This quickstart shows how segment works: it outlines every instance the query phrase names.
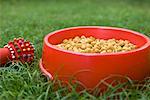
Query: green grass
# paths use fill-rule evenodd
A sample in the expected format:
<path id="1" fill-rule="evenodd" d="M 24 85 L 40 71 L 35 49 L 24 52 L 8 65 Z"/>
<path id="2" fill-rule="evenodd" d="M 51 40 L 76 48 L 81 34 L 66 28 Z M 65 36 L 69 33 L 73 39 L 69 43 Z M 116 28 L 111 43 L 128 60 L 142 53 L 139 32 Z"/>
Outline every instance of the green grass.
<path id="1" fill-rule="evenodd" d="M 71 85 L 72 91 L 68 91 L 68 87 L 62 87 L 61 84 L 57 88 L 53 85 L 59 82 L 58 80 L 52 81 L 48 81 L 48 79 L 42 75 L 38 67 L 38 62 L 41 56 L 42 50 L 43 37 L 47 34 L 55 30 L 75 26 L 91 25 L 102 26 L 110 26 L 121 27 L 131 29 L 142 33 L 150 37 L 150 1 L 148 0 L 95 0 L 33 0 L 35 1 L 27 0 L 0 0 L 0 47 L 3 47 L 7 42 L 15 37 L 23 37 L 31 41 L 35 44 L 36 52 L 36 59 L 31 65 L 18 63 L 16 64 L 6 65 L 6 68 L 0 68 L 0 100 L 20 100 L 24 99 L 37 100 L 45 100 L 49 99 L 56 100 L 62 99 L 63 100 L 74 100 L 78 99 L 83 100 L 87 99 L 92 100 L 97 99 L 104 100 L 108 98 L 114 99 L 114 97 L 119 96 L 122 100 L 126 99 L 131 100 L 146 100 L 150 99 L 150 80 L 148 77 L 145 83 L 141 86 L 134 85 L 131 80 L 128 84 L 120 84 L 115 87 L 110 87 L 105 93 L 98 96 L 98 93 L 91 94 L 84 90 L 80 92 L 75 92 L 75 85 Z M 123 88 L 123 92 L 117 92 L 118 88 Z M 126 85 L 128 88 L 126 89 Z"/>

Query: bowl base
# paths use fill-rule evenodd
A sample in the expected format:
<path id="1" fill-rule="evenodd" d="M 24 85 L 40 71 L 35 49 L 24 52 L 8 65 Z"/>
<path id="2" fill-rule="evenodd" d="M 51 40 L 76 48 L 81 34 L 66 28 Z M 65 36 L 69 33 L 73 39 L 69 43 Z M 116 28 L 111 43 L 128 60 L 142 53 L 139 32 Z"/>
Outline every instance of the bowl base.
<path id="1" fill-rule="evenodd" d="M 52 80 L 53 80 L 53 76 L 48 72 L 47 72 L 43 66 L 42 61 L 42 59 L 40 59 L 39 63 L 40 69 L 44 75 L 51 79 Z"/>

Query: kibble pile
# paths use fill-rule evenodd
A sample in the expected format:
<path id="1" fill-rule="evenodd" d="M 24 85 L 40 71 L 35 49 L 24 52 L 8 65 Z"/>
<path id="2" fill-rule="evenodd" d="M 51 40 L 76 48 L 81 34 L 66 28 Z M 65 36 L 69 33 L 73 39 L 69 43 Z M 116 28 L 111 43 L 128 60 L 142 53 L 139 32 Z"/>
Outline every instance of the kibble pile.
<path id="1" fill-rule="evenodd" d="M 90 37 L 80 36 L 82 37 L 76 36 L 75 38 L 65 39 L 64 39 L 62 43 L 56 45 L 54 45 L 58 48 L 71 51 L 83 53 L 105 53 L 120 52 L 124 52 L 132 50 L 136 48 L 136 45 L 135 45 L 131 43 L 127 40 L 122 40 L 110 39 L 106 40 L 102 39 L 97 39 L 91 36 Z"/>

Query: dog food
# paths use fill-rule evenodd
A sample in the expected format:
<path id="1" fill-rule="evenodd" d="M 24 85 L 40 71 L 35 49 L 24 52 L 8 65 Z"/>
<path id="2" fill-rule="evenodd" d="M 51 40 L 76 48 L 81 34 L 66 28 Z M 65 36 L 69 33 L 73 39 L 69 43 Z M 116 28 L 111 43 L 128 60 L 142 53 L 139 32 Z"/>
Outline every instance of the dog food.
<path id="1" fill-rule="evenodd" d="M 76 36 L 76 37 L 68 39 L 64 39 L 61 44 L 54 45 L 58 48 L 71 51 L 83 53 L 108 53 L 123 52 L 130 51 L 136 49 L 136 45 L 132 44 L 130 41 L 126 40 L 120 40 L 122 39 L 118 40 L 113 38 L 111 39 L 106 40 L 102 39 L 97 39 L 91 36 L 90 37 L 80 36 L 82 37 Z"/>

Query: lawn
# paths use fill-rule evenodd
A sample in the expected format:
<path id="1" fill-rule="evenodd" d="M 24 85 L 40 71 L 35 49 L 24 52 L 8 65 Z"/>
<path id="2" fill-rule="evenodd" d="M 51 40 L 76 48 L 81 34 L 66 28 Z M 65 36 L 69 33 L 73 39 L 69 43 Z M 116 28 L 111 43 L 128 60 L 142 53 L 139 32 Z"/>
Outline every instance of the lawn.
<path id="1" fill-rule="evenodd" d="M 68 27 L 92 25 L 97 26 L 110 26 L 126 28 L 140 32 L 150 37 L 150 0 L 32 0 L 0 0 L 0 47 L 3 47 L 7 42 L 15 37 L 23 37 L 31 41 L 35 45 L 36 51 L 36 58 L 32 64 L 23 64 L 19 63 L 7 65 L 5 68 L 0 68 L 0 100 L 20 100 L 24 99 L 29 100 L 64 100 L 84 100 L 86 99 L 93 100 L 97 99 L 104 100 L 108 98 L 114 99 L 115 96 L 119 96 L 120 99 L 137 100 L 146 100 L 150 99 L 150 79 L 147 79 L 145 84 L 139 88 L 134 85 L 130 81 L 130 88 L 118 93 L 116 93 L 117 88 L 121 88 L 125 85 L 119 83 L 118 87 L 113 88 L 109 89 L 106 93 L 102 94 L 99 96 L 96 94 L 91 94 L 84 90 L 79 93 L 75 92 L 74 86 L 72 86 L 72 90 L 70 93 L 66 87 L 62 87 L 61 84 L 55 89 L 54 84 L 59 80 L 52 81 L 48 81 L 48 79 L 42 75 L 39 69 L 38 62 L 41 56 L 42 50 L 42 45 L 44 36 L 52 31 Z"/>

